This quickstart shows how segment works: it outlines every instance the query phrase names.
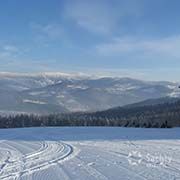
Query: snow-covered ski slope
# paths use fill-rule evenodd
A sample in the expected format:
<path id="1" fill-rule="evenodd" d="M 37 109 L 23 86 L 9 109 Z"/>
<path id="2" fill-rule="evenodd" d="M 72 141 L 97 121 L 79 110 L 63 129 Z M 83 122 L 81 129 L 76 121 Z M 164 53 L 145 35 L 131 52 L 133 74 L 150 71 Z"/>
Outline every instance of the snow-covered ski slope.
<path id="1" fill-rule="evenodd" d="M 164 179 L 171 180 L 180 179 L 180 128 L 168 129 L 156 129 L 122 128 L 87 127 L 69 127 L 57 128 L 54 127 L 50 128 L 35 128 L 13 129 L 0 129 L 0 180 L 54 180 L 95 180 L 93 179 L 102 180 L 127 180 L 125 179 L 148 180 Z"/>

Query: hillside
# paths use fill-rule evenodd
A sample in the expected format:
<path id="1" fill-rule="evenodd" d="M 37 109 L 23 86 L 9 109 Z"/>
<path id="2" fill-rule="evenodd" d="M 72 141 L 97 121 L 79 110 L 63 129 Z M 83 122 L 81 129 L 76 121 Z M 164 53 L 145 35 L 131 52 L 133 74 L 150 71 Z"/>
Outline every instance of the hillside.
<path id="1" fill-rule="evenodd" d="M 106 77 L 94 77 L 83 74 L 75 74 L 53 73 L 29 74 L 0 73 L 0 110 L 1 114 L 19 114 L 24 113 L 43 114 L 56 113 L 86 111 L 99 111 L 119 106 L 122 106 L 140 102 L 149 99 L 154 99 L 166 97 L 179 97 L 180 91 L 178 88 L 178 83 L 170 82 L 156 82 L 144 81 L 128 78 Z"/>
<path id="2" fill-rule="evenodd" d="M 25 114 L 10 116 L 0 116 L 0 128 L 12 128 L 19 127 L 52 126 L 110 126 L 133 127 L 157 128 L 180 127 L 180 100 L 174 102 L 152 105 L 141 106 L 129 107 L 118 107 L 103 111 L 99 111 L 90 113 L 86 112 L 66 113 L 60 113 L 41 116 L 37 115 L 31 115 Z"/>

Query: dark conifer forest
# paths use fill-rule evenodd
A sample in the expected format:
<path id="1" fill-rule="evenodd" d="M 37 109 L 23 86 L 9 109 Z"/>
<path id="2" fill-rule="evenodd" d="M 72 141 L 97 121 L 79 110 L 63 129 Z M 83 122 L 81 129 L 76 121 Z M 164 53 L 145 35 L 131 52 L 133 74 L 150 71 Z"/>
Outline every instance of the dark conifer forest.
<path id="1" fill-rule="evenodd" d="M 0 116 L 0 128 L 7 128 L 28 127 L 51 126 L 109 126 L 132 127 L 156 128 L 163 128 L 180 127 L 180 101 L 176 101 L 178 102 L 160 104 L 156 105 L 152 105 L 136 107 L 121 107 L 113 108 L 108 110 L 88 113 L 87 112 L 65 113 L 45 115 L 31 115 L 23 114 L 7 116 Z"/>

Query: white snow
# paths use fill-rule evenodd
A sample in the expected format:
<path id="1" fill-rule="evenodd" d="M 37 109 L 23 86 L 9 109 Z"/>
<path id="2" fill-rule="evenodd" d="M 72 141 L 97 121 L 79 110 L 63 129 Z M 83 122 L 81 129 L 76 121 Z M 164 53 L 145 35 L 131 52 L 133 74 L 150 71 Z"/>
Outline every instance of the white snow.
<path id="1" fill-rule="evenodd" d="M 165 179 L 169 180 L 180 179 L 180 128 L 168 129 L 153 129 L 127 128 L 77 127 L 63 127 L 57 128 L 53 127 L 51 128 L 35 128 L 13 129 L 0 129 L 0 179 L 11 180 L 15 179 L 28 180 L 47 180 L 51 179 L 56 180 L 66 180 L 70 179 L 75 180 L 102 180 L 128 180 L 140 179 L 147 180 Z"/>
<path id="2" fill-rule="evenodd" d="M 180 89 L 178 87 L 174 88 L 174 89 L 169 95 L 170 97 L 174 97 L 175 98 L 180 97 Z"/>
<path id="3" fill-rule="evenodd" d="M 167 85 L 168 88 L 173 90 L 177 88 L 177 87 L 176 83 L 175 85 Z"/>
<path id="4" fill-rule="evenodd" d="M 88 89 L 88 86 L 80 85 L 67 85 L 68 88 L 73 89 L 80 89 L 84 90 Z"/>
<path id="5" fill-rule="evenodd" d="M 33 92 L 33 91 L 28 94 L 34 96 L 45 94 L 45 91 L 37 91 Z"/>
<path id="6" fill-rule="evenodd" d="M 39 104 L 43 105 L 48 103 L 36 100 L 24 99 L 23 102 L 26 103 Z"/>

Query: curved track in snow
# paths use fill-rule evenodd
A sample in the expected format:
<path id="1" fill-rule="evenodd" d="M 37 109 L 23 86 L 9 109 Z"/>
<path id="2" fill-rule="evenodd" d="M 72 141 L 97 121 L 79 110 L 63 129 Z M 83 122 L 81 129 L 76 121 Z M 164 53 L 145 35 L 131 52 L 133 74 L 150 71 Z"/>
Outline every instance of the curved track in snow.
<path id="1" fill-rule="evenodd" d="M 24 129 L 0 130 L 0 180 L 70 180 L 122 180 L 180 180 L 180 129 L 145 129 L 123 128 L 95 128 L 32 128 Z"/>
<path id="2" fill-rule="evenodd" d="M 3 142 L 6 147 L 6 148 L 1 147 L 0 149 L 1 157 L 2 157 L 0 163 L 0 179 L 19 179 L 23 176 L 29 175 L 35 172 L 40 170 L 49 168 L 50 166 L 55 165 L 66 158 L 73 152 L 73 148 L 69 145 L 62 142 L 50 141 L 42 141 L 40 142 L 41 146 L 38 150 L 32 151 L 32 147 L 30 147 L 29 147 L 23 144 L 27 142 L 20 141 L 15 143 L 12 141 L 7 141 Z M 31 153 L 23 154 L 19 149 L 18 151 L 19 147 L 22 151 L 26 148 L 31 150 Z M 31 142 L 31 146 L 34 144 L 32 143 Z"/>

